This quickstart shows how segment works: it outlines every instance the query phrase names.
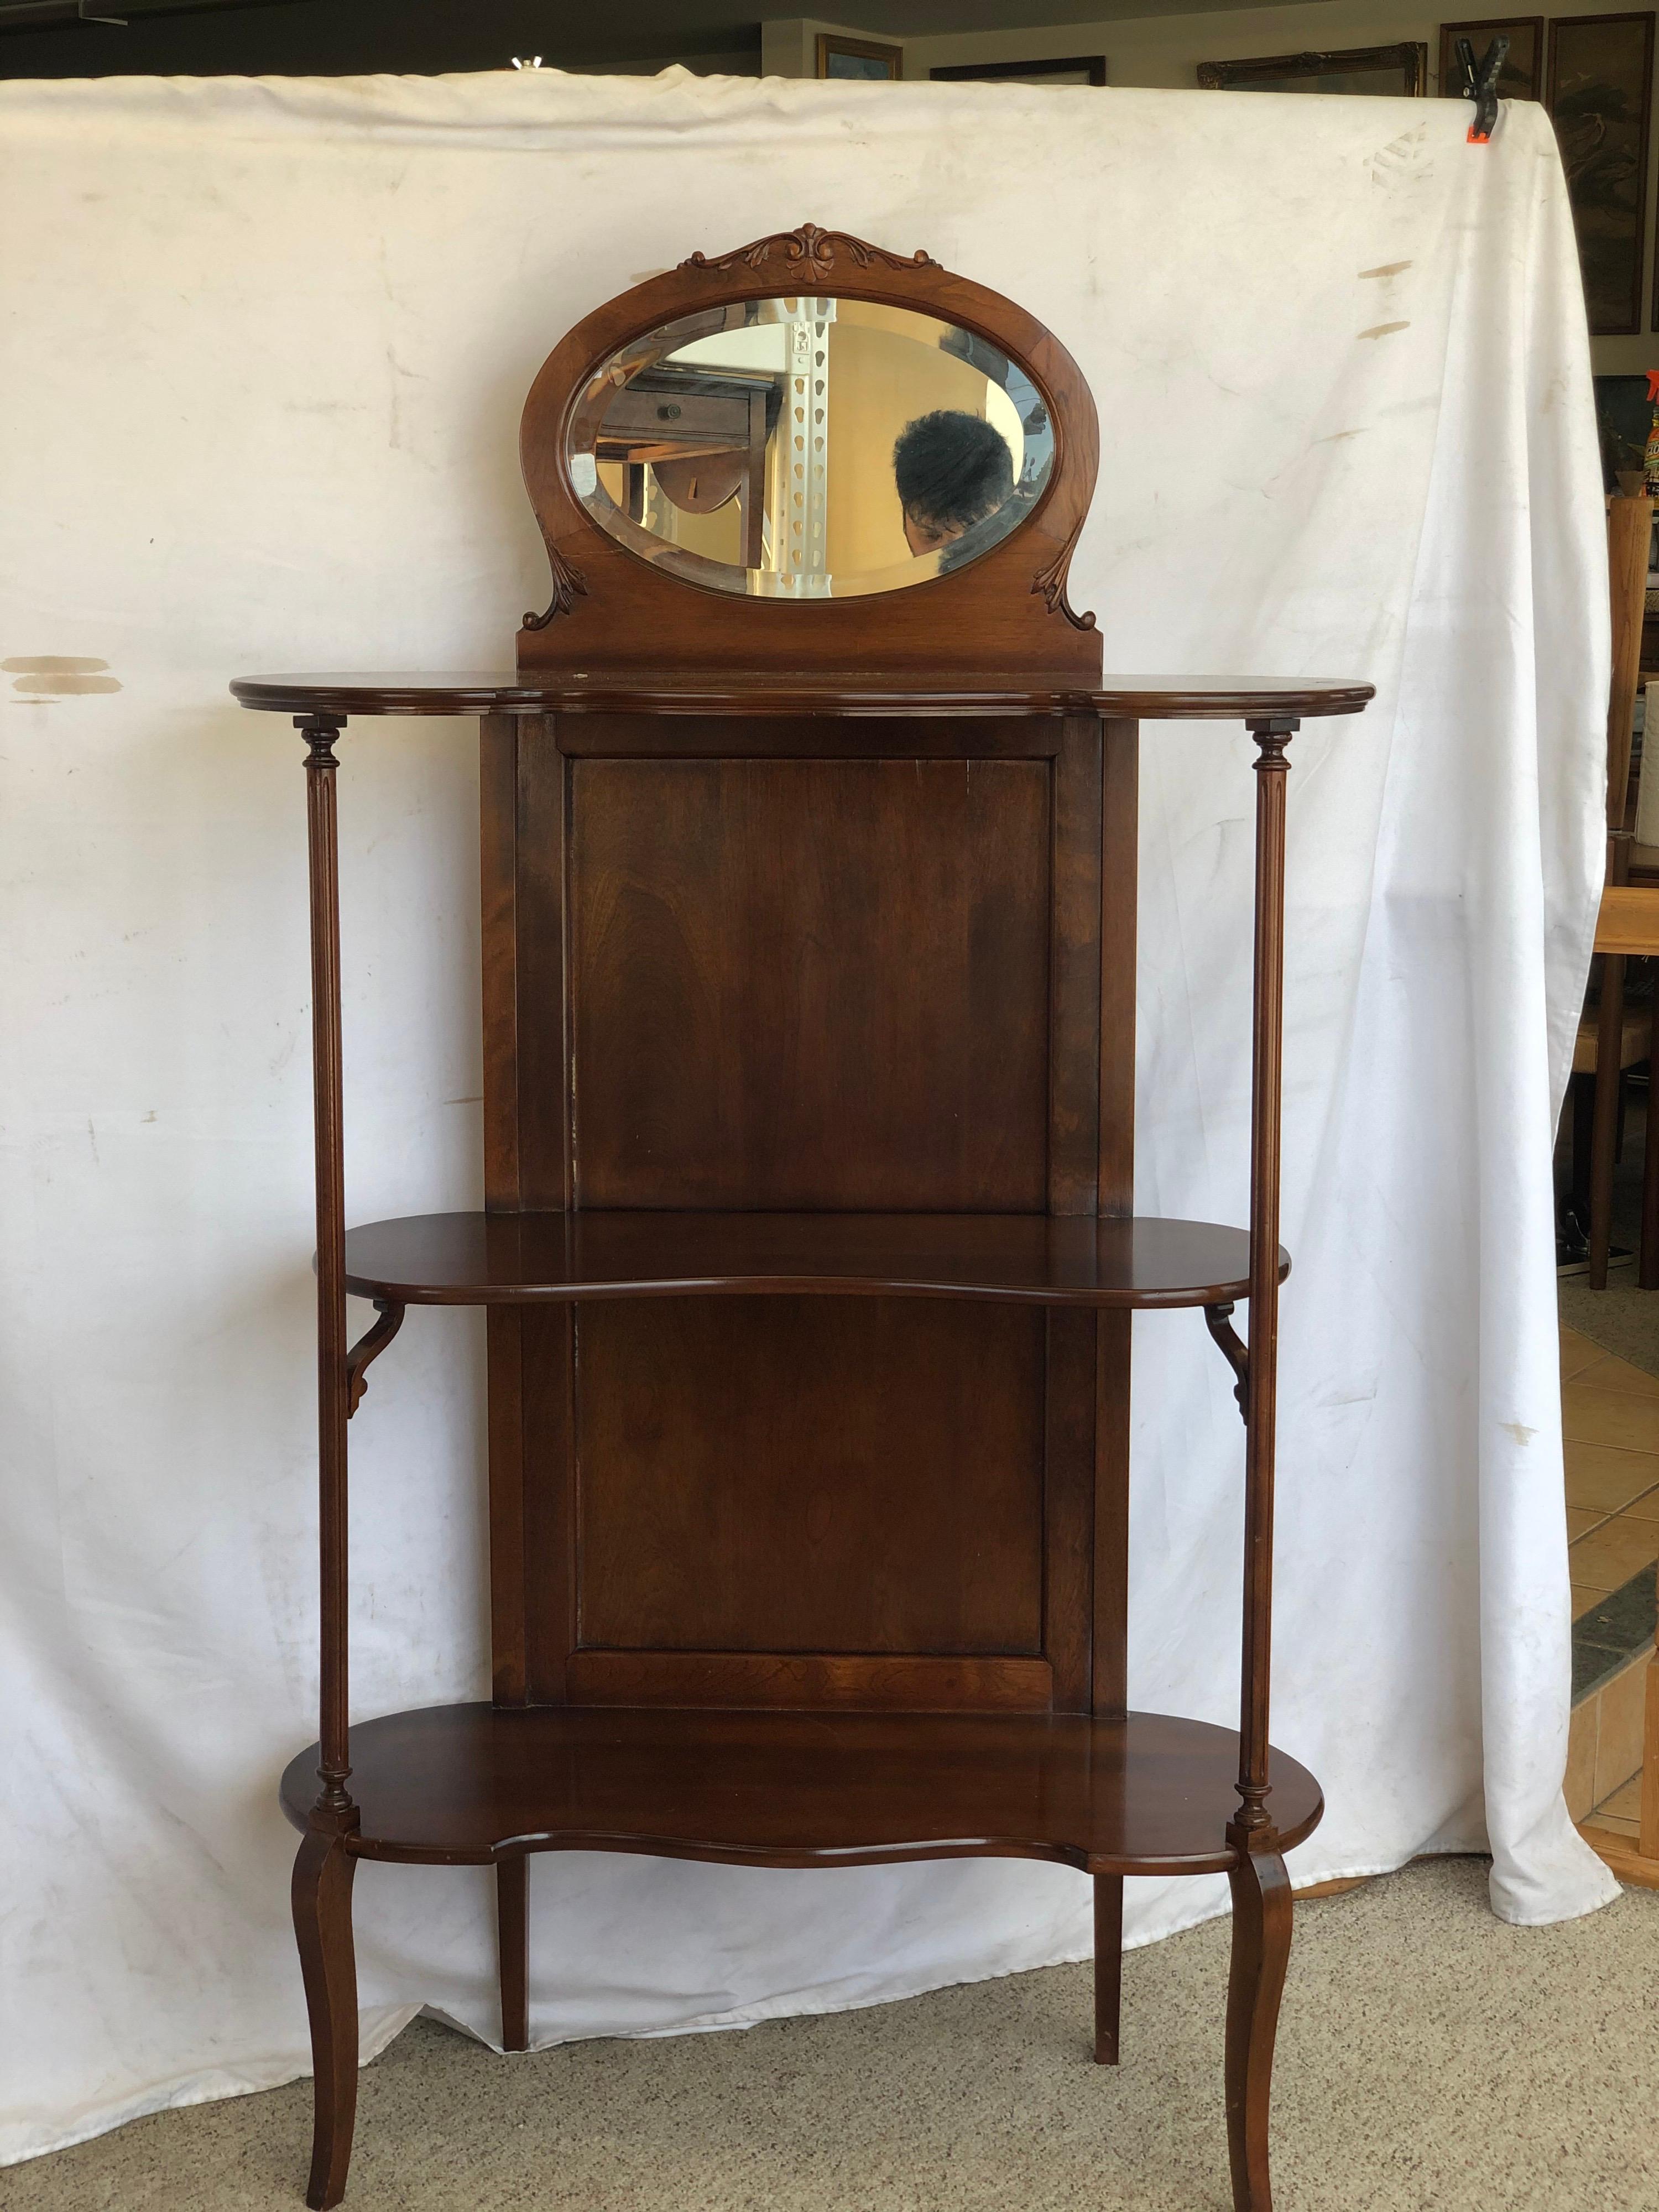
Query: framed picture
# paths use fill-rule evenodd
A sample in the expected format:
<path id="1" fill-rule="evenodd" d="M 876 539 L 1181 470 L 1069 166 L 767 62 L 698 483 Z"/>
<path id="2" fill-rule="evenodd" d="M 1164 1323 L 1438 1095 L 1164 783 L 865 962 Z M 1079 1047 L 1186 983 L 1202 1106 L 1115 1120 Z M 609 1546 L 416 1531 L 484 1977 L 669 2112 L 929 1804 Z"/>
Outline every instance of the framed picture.
<path id="1" fill-rule="evenodd" d="M 928 71 L 933 81 L 1006 82 L 1042 86 L 1066 85 L 1103 87 L 1107 84 L 1106 57 L 1098 55 L 1062 58 L 994 62 L 934 67 Z"/>
<path id="2" fill-rule="evenodd" d="M 1455 49 L 1458 37 L 1468 38 L 1478 65 L 1497 34 L 1508 35 L 1510 50 L 1499 73 L 1498 88 L 1499 98 L 1538 100 L 1541 95 L 1545 45 L 1545 18 L 1521 18 L 1443 23 L 1440 27 L 1439 82 L 1442 96 L 1462 97 L 1462 79 Z"/>
<path id="3" fill-rule="evenodd" d="M 1200 88 L 1322 94 L 1420 96 L 1426 91 L 1427 48 L 1424 41 L 1408 41 L 1392 45 L 1323 52 L 1313 52 L 1198 64 L 1197 81 Z"/>
<path id="4" fill-rule="evenodd" d="M 1592 335 L 1632 334 L 1638 331 L 1643 273 L 1645 204 L 1655 17 L 1646 13 L 1554 19 L 1552 27 L 1545 103 L 1555 124 L 1571 201 Z"/>
<path id="5" fill-rule="evenodd" d="M 902 78 L 903 46 L 830 33 L 819 33 L 817 39 L 816 76 L 820 79 L 896 82 Z"/>

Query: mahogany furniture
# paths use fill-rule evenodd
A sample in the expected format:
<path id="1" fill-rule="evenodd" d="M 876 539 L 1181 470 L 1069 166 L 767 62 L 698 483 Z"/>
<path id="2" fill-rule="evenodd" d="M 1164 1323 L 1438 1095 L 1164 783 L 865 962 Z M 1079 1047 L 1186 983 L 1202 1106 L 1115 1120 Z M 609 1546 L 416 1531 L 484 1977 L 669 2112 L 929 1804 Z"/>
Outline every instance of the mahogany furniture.
<path id="1" fill-rule="evenodd" d="M 1053 337 L 1008 301 L 940 268 L 810 228 L 655 277 L 588 318 L 551 355 L 526 409 L 525 471 L 553 562 L 553 604 L 521 631 L 517 672 L 461 676 L 272 676 L 234 685 L 246 706 L 293 714 L 307 744 L 314 996 L 322 1609 L 321 1736 L 283 1776 L 283 1806 L 302 1835 L 292 1891 L 316 2057 L 313 2207 L 339 2201 L 350 2150 L 359 2050 L 349 1899 L 359 1859 L 495 1865 L 504 2044 L 526 2046 L 526 1855 L 598 1848 L 787 1867 L 1000 1854 L 1060 1861 L 1094 1877 L 1097 2059 L 1116 2061 L 1123 1876 L 1226 1871 L 1236 1910 L 1224 2069 L 1235 2205 L 1268 2212 L 1267 2086 L 1291 1920 L 1284 1855 L 1321 1817 L 1314 1778 L 1268 1741 L 1274 1415 L 1284 837 L 1288 744 L 1300 717 L 1358 712 L 1367 684 L 1101 675 L 1099 635 L 1064 592 L 1096 475 L 1095 411 L 1080 374 Z M 909 586 L 803 601 L 690 584 L 599 526 L 572 482 L 569 439 L 616 349 L 682 316 L 801 288 L 930 317 L 1016 362 L 1053 422 L 1052 464 L 1018 525 L 978 557 Z M 335 744 L 352 714 L 477 714 L 482 723 L 485 1207 L 345 1230 Z M 1138 725 L 1179 718 L 1244 720 L 1258 747 L 1249 1229 L 1133 1218 Z M 482 1305 L 488 1310 L 493 1698 L 350 1723 L 347 1669 L 347 1431 L 367 1376 L 412 1304 Z M 1233 1372 L 1244 1425 L 1242 1727 L 1234 1731 L 1126 1708 L 1130 1322 L 1138 1308 L 1200 1310 Z M 346 1297 L 373 1300 L 379 1317 L 352 1346 Z M 1249 1351 L 1229 1318 L 1249 1302 Z"/>

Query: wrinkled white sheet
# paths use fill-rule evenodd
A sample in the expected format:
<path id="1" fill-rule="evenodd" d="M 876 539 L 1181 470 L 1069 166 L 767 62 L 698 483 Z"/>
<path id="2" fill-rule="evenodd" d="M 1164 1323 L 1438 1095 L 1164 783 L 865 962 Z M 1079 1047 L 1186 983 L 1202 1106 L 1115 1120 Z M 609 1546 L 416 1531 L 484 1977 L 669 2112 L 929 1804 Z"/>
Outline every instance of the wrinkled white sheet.
<path id="1" fill-rule="evenodd" d="M 1275 1736 L 1322 1777 L 1329 1816 L 1294 1864 L 1304 1881 L 1491 1843 L 1495 1909 L 1522 1923 L 1582 1913 L 1613 1893 L 1562 1808 L 1569 1667 L 1548 1160 L 1596 904 L 1607 641 L 1599 477 L 1574 243 L 1548 122 L 1523 104 L 1476 150 L 1456 102 L 702 81 L 665 77 L 0 83 L 4 871 L 3 1483 L 4 2153 L 26 2156 L 157 2106 L 278 2082 L 307 2065 L 275 1778 L 314 1730 L 313 1381 L 301 747 L 284 722 L 235 710 L 227 680 L 263 668 L 499 665 L 546 574 L 515 465 L 516 417 L 536 367 L 572 322 L 647 271 L 808 219 L 937 256 L 1035 310 L 1079 359 L 1098 398 L 1105 459 L 1073 593 L 1099 610 L 1109 666 L 1370 678 L 1375 708 L 1297 739 L 1291 783 L 1281 1464 Z M 1087 1953 L 1086 1883 L 1066 1869 L 983 1863 L 814 1875 L 568 1856 L 534 1863 L 534 2037 L 648 2033 L 844 2006 Z M 351 1216 L 478 1202 L 476 745 L 469 723 L 355 725 L 342 772 Z M 1141 1207 L 1242 1219 L 1246 1169 L 1250 751 L 1242 732 L 1175 726 L 1143 738 Z M 473 1317 L 413 1313 L 354 1427 L 356 1711 L 484 1694 L 480 1335 Z M 1234 1717 L 1242 1437 L 1226 1371 L 1192 1315 L 1138 1323 L 1132 1682 L 1137 1705 Z M 496 2033 L 486 1876 L 366 1866 L 356 1886 L 367 2045 L 426 2003 Z M 1143 1942 L 1224 1908 L 1224 1884 L 1132 1883 L 1130 1937 Z M 107 662 L 109 688 L 40 698 L 40 655 Z"/>

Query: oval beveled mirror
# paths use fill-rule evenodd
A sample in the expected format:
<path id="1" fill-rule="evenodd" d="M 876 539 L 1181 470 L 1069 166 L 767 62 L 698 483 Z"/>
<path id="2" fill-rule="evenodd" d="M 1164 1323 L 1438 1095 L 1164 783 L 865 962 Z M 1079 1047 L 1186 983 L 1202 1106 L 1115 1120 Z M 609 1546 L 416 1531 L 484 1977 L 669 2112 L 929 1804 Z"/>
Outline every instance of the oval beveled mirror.
<path id="1" fill-rule="evenodd" d="M 707 589 L 775 599 L 844 598 L 902 588 L 968 564 L 1015 531 L 1036 507 L 1054 464 L 1050 414 L 1031 375 L 982 337 L 921 313 L 854 297 L 794 295 L 723 303 L 676 319 L 623 345 L 590 375 L 571 417 L 565 459 L 574 492 L 604 530 L 638 556 Z"/>

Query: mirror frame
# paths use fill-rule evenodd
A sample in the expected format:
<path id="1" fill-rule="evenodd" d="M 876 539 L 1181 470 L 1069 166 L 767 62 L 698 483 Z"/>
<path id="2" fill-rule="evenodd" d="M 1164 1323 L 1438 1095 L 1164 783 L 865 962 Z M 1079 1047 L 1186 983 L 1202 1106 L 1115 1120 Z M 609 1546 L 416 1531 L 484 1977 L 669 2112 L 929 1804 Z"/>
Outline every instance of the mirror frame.
<path id="1" fill-rule="evenodd" d="M 1076 362 L 1042 324 L 1000 295 L 946 270 L 923 251 L 909 257 L 809 224 L 713 258 L 701 252 L 613 299 L 580 322 L 548 356 L 526 398 L 520 442 L 525 480 L 550 560 L 553 591 L 545 613 L 526 615 L 518 641 L 521 670 L 803 672 L 880 669 L 898 674 L 1099 676 L 1102 647 L 1092 614 L 1079 615 L 1066 600 L 1066 570 L 1090 507 L 1097 466 L 1098 434 L 1093 399 Z M 568 432 L 590 379 L 623 346 L 676 319 L 736 301 L 805 295 L 863 300 L 915 311 L 978 335 L 1026 370 L 1041 392 L 1054 425 L 1054 458 L 1044 490 L 1021 526 L 974 561 L 948 573 L 884 592 L 806 601 L 711 590 L 629 550 L 588 511 L 569 477 Z"/>

